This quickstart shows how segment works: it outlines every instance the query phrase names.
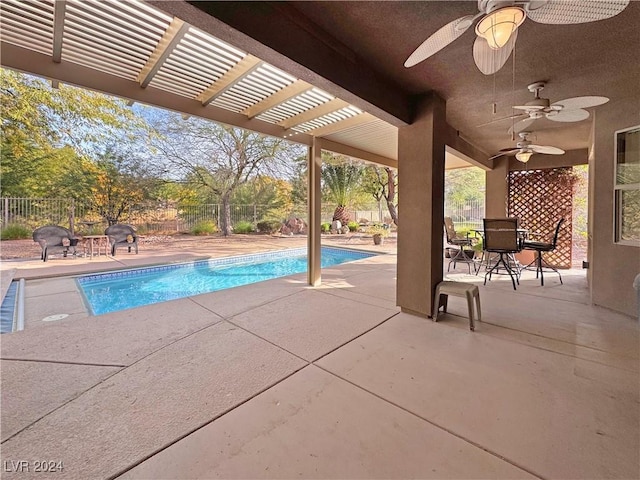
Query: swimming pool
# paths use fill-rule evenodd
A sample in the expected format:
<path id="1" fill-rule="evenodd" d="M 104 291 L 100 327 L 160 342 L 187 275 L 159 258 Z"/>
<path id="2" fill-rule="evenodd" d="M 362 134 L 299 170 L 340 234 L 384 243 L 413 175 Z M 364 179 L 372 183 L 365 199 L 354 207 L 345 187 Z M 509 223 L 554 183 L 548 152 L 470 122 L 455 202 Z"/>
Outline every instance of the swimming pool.
<path id="1" fill-rule="evenodd" d="M 174 264 L 155 267 L 135 269 L 78 277 L 76 281 L 92 314 L 97 315 L 235 287 L 307 271 L 306 247 L 287 250 L 235 257 L 231 257 L 181 264 Z M 322 247 L 321 264 L 323 268 L 376 255 L 377 254 L 330 247 Z"/>

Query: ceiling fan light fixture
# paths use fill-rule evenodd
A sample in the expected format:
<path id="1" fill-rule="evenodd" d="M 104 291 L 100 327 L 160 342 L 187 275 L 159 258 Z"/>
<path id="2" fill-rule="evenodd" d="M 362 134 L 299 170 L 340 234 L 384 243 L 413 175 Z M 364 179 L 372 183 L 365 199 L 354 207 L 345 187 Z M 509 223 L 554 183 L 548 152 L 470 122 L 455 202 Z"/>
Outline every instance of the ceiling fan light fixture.
<path id="1" fill-rule="evenodd" d="M 524 10 L 521 7 L 509 6 L 494 11 L 484 17 L 476 26 L 475 31 L 478 36 L 485 38 L 490 48 L 496 50 L 501 48 L 506 45 L 514 31 L 522 24 L 526 17 Z"/>
<path id="2" fill-rule="evenodd" d="M 533 153 L 533 151 L 525 149 L 524 149 L 515 154 L 515 158 L 519 161 L 523 163 L 527 163 L 530 159 Z"/>

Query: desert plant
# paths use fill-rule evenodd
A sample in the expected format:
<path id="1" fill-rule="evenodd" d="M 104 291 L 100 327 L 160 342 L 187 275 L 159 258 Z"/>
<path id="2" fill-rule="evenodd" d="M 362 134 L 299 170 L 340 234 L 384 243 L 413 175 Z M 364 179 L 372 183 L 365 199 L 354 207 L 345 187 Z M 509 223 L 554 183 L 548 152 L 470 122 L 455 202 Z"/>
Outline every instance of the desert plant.
<path id="1" fill-rule="evenodd" d="M 278 232 L 282 226 L 282 222 L 278 220 L 264 220 L 257 223 L 257 231 L 261 233 L 265 233 L 272 234 Z"/>
<path id="2" fill-rule="evenodd" d="M 348 222 L 347 226 L 348 226 L 350 232 L 357 232 L 359 228 L 359 224 L 356 222 L 350 221 L 352 222 Z"/>
<path id="3" fill-rule="evenodd" d="M 202 221 L 193 226 L 190 232 L 194 235 L 209 235 L 217 232 L 217 228 L 214 222 L 210 221 Z"/>
<path id="4" fill-rule="evenodd" d="M 374 224 L 374 225 L 369 226 L 365 232 L 372 236 L 376 235 L 380 235 L 382 237 L 386 237 L 388 236 L 390 232 L 389 228 L 386 228 L 382 225 L 378 224 Z"/>
<path id="5" fill-rule="evenodd" d="M 324 233 L 329 233 L 331 228 L 331 224 L 329 223 L 322 223 L 321 226 L 321 232 Z"/>
<path id="6" fill-rule="evenodd" d="M 2 229 L 0 236 L 1 240 L 8 240 L 25 239 L 30 238 L 32 233 L 30 229 L 20 224 L 10 224 Z"/>
<path id="7" fill-rule="evenodd" d="M 245 234 L 252 233 L 254 230 L 252 223 L 245 221 L 241 221 L 237 223 L 236 223 L 233 228 L 234 233 L 239 234 Z"/>

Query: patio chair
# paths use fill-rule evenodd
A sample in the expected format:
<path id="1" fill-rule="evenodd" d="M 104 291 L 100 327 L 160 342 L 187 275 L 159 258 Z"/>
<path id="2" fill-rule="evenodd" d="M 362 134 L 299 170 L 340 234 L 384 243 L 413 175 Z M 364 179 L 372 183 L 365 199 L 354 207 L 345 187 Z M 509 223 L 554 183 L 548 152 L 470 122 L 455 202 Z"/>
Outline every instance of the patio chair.
<path id="1" fill-rule="evenodd" d="M 500 274 L 499 270 L 502 265 L 511 279 L 515 291 L 516 289 L 516 281 L 519 285 L 519 273 L 516 267 L 512 266 L 509 259 L 509 255 L 515 254 L 521 250 L 521 245 L 518 234 L 518 218 L 500 218 L 498 219 L 483 219 L 484 229 L 484 250 L 489 253 L 496 253 L 500 255 L 498 259 L 485 274 L 484 284 L 486 285 L 487 277 L 491 280 L 492 274 Z"/>
<path id="2" fill-rule="evenodd" d="M 545 252 L 551 252 L 556 249 L 559 232 L 562 225 L 565 221 L 565 219 L 561 218 L 556 225 L 555 231 L 551 243 L 524 240 L 523 249 L 537 251 L 535 260 L 525 267 L 523 268 L 530 268 L 534 263 L 536 266 L 536 278 L 540 277 L 541 286 L 544 286 L 543 268 L 553 271 L 559 275 L 560 283 L 563 284 L 562 278 L 560 272 L 553 266 L 547 263 L 543 258 L 542 253 Z"/>
<path id="3" fill-rule="evenodd" d="M 136 255 L 138 252 L 138 237 L 134 227 L 126 224 L 116 224 L 108 227 L 105 231 L 105 235 L 108 236 L 111 247 L 111 255 L 116 256 L 116 250 L 118 246 L 127 246 L 129 254 L 134 247 Z"/>
<path id="4" fill-rule="evenodd" d="M 69 229 L 56 225 L 47 225 L 35 229 L 32 235 L 33 240 L 41 246 L 41 259 L 46 262 L 50 253 L 59 252 L 63 253 L 63 257 L 66 257 L 70 251 L 75 257 L 76 251 L 76 246 L 78 242 L 78 238 L 73 235 Z"/>
<path id="5" fill-rule="evenodd" d="M 469 273 L 471 273 L 471 265 L 474 265 L 474 273 L 475 271 L 475 263 L 472 257 L 468 257 L 464 250 L 465 246 L 469 248 L 467 250 L 471 249 L 473 243 L 473 239 L 469 237 L 469 233 L 467 232 L 466 236 L 462 236 L 456 232 L 452 217 L 444 217 L 444 227 L 446 236 L 447 244 L 458 247 L 454 255 L 452 255 L 448 265 L 447 272 L 449 271 L 452 263 L 456 269 L 456 263 L 466 263 L 469 269 Z"/>

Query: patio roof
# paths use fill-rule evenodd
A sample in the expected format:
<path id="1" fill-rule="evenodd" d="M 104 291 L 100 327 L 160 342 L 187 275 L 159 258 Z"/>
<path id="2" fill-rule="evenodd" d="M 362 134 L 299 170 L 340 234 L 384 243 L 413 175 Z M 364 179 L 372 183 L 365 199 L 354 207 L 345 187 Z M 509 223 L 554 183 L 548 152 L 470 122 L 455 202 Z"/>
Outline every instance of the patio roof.
<path id="1" fill-rule="evenodd" d="M 1 4 L 2 65 L 6 66 L 127 98 L 177 110 L 310 145 L 313 137 L 326 140 L 324 148 L 393 167 L 397 166 L 397 128 L 351 104 L 183 21 L 141 1 L 101 1 L 9 0 Z"/>

